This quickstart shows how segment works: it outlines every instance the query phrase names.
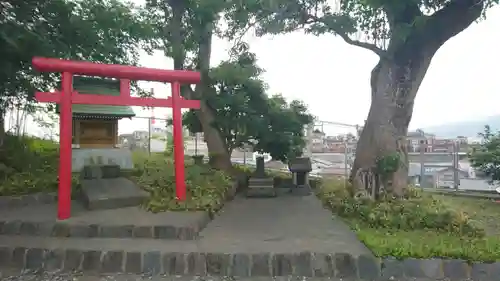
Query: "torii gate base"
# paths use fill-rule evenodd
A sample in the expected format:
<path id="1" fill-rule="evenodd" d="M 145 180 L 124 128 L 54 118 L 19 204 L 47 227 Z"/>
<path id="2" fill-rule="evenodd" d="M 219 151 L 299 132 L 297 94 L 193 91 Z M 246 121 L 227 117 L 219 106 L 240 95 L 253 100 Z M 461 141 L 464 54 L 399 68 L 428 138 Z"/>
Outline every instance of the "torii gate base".
<path id="1" fill-rule="evenodd" d="M 35 97 L 38 102 L 54 102 L 60 104 L 60 153 L 58 199 L 58 220 L 64 220 L 70 218 L 71 210 L 72 132 L 72 104 L 119 105 L 155 107 L 171 107 L 173 112 L 173 131 L 176 186 L 176 195 L 178 200 L 186 200 L 186 193 L 184 163 L 184 151 L 182 129 L 182 119 L 181 108 L 188 108 L 195 109 L 200 108 L 200 100 L 185 100 L 180 95 L 180 84 L 195 84 L 200 82 L 201 78 L 200 73 L 191 71 L 177 71 L 118 65 L 111 65 L 86 62 L 34 57 L 32 63 L 35 69 L 42 72 L 62 72 L 61 91 L 53 93 L 49 92 L 36 92 Z M 108 77 L 120 79 L 120 96 L 109 96 L 90 94 L 79 94 L 73 90 L 73 85 L 72 81 L 75 74 L 80 75 Z M 164 82 L 172 83 L 172 97 L 164 99 L 130 97 L 130 80 L 140 80 Z"/>

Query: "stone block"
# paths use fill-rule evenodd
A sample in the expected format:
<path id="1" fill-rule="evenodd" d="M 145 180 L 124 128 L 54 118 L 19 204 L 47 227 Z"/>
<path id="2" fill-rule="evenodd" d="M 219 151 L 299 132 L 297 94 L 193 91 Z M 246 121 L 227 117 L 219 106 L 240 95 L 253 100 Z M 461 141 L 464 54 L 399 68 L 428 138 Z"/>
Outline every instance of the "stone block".
<path id="1" fill-rule="evenodd" d="M 294 275 L 298 276 L 313 277 L 312 262 L 312 254 L 309 252 L 302 252 L 293 255 L 292 263 Z"/>
<path id="2" fill-rule="evenodd" d="M 215 253 L 207 253 L 205 257 L 206 259 L 206 263 L 207 273 L 208 275 L 221 276 L 229 276 L 230 274 L 230 265 L 231 259 L 229 254 Z"/>
<path id="3" fill-rule="evenodd" d="M 34 222 L 25 221 L 20 224 L 19 231 L 19 235 L 36 236 L 38 232 L 38 223 Z"/>
<path id="4" fill-rule="evenodd" d="M 381 271 L 381 275 L 384 279 L 385 280 L 400 278 L 404 277 L 404 266 L 402 261 L 397 260 L 393 258 L 384 258 L 382 262 Z"/>
<path id="5" fill-rule="evenodd" d="M 373 280 L 377 279 L 380 275 L 380 260 L 370 255 L 362 255 L 357 258 L 357 263 L 356 268 L 357 266 L 358 277 L 362 280 Z"/>
<path id="6" fill-rule="evenodd" d="M 290 194 L 294 195 L 295 196 L 308 196 L 312 194 L 312 191 L 309 185 L 305 185 L 301 186 L 295 186 L 290 188 Z"/>
<path id="7" fill-rule="evenodd" d="M 353 256 L 347 253 L 338 253 L 334 255 L 334 257 L 336 270 L 336 274 L 337 278 L 356 278 L 357 274 L 356 261 Z"/>
<path id="8" fill-rule="evenodd" d="M 312 258 L 312 268 L 314 276 L 315 277 L 334 277 L 335 275 L 335 271 L 334 260 L 332 256 L 328 254 L 316 253 L 315 253 Z"/>
<path id="9" fill-rule="evenodd" d="M 274 254 L 272 258 L 272 276 L 288 276 L 293 274 L 293 269 L 292 265 L 293 255 L 291 254 Z"/>
<path id="10" fill-rule="evenodd" d="M 26 255 L 25 269 L 37 270 L 43 268 L 44 254 L 44 250 L 39 248 L 32 248 L 27 250 Z"/>
<path id="11" fill-rule="evenodd" d="M 276 197 L 277 193 L 274 187 L 248 187 L 245 192 L 246 197 L 251 198 L 269 198 Z"/>
<path id="12" fill-rule="evenodd" d="M 152 226 L 136 226 L 133 228 L 133 232 L 132 234 L 134 238 L 152 238 L 154 237 L 153 228 Z"/>
<path id="13" fill-rule="evenodd" d="M 99 237 L 108 238 L 129 238 L 133 237 L 133 234 L 134 226 L 128 225 L 109 225 L 105 226 L 100 226 L 99 229 Z"/>
<path id="14" fill-rule="evenodd" d="M 161 253 L 157 251 L 151 251 L 153 252 L 148 252 L 144 253 L 143 260 L 142 270 L 144 273 L 153 274 L 157 274 L 161 273 Z"/>
<path id="15" fill-rule="evenodd" d="M 271 267 L 271 255 L 268 253 L 260 253 L 258 254 L 252 254 L 251 258 L 252 258 L 251 276 L 272 276 Z"/>
<path id="16" fill-rule="evenodd" d="M 102 269 L 101 267 L 102 272 L 109 273 L 116 273 L 123 272 L 123 268 L 124 252 L 120 251 L 110 251 L 104 253 L 102 259 Z"/>
<path id="17" fill-rule="evenodd" d="M 453 280 L 460 280 L 467 279 L 469 274 L 468 271 L 468 264 L 466 261 L 460 260 L 444 260 L 443 263 L 443 267 L 444 277 Z"/>
<path id="18" fill-rule="evenodd" d="M 78 250 L 69 249 L 65 251 L 65 256 L 63 264 L 65 272 L 66 271 L 73 271 L 78 270 L 80 269 L 81 261 L 82 263 L 83 254 L 82 252 Z"/>
<path id="19" fill-rule="evenodd" d="M 163 254 L 162 259 L 163 268 L 164 272 L 165 273 L 169 275 L 180 275 L 185 274 L 188 261 L 186 260 L 187 258 L 185 254 L 183 253 L 179 253 L 173 252 L 171 253 L 167 253 Z"/>
<path id="20" fill-rule="evenodd" d="M 404 272 L 405 276 L 415 278 L 429 278 L 438 279 L 443 278 L 442 260 L 436 259 L 416 259 L 410 258 L 403 261 Z"/>
<path id="21" fill-rule="evenodd" d="M 154 238 L 159 239 L 176 239 L 177 237 L 177 231 L 176 227 L 172 226 L 154 226 Z"/>
<path id="22" fill-rule="evenodd" d="M 148 196 L 148 193 L 142 190 L 131 181 L 125 178 L 112 178 L 106 179 L 100 178 L 102 179 L 81 180 L 82 192 L 82 199 L 86 208 L 90 210 L 111 209 L 127 207 L 140 205 Z"/>
<path id="23" fill-rule="evenodd" d="M 128 273 L 138 274 L 142 272 L 142 253 L 138 252 L 128 252 L 127 254 L 126 252 L 125 268 L 125 272 Z"/>
<path id="24" fill-rule="evenodd" d="M 7 235 L 17 235 L 19 234 L 22 222 L 17 220 L 15 221 L 6 221 L 3 225 L 2 230 L 2 234 Z"/>
<path id="25" fill-rule="evenodd" d="M 15 268 L 24 268 L 27 249 L 23 247 L 16 247 L 13 251 L 12 253 L 10 265 Z"/>
<path id="26" fill-rule="evenodd" d="M 231 271 L 231 275 L 233 276 L 242 277 L 250 277 L 251 260 L 250 256 L 248 254 L 242 253 L 237 253 L 232 255 Z"/>
<path id="27" fill-rule="evenodd" d="M 187 265 L 187 274 L 190 275 L 203 276 L 207 274 L 206 262 L 205 253 L 192 252 L 187 255 L 186 259 Z"/>
<path id="28" fill-rule="evenodd" d="M 471 266 L 470 276 L 472 280 L 477 281 L 488 281 L 493 279 L 494 275 L 492 275 L 492 270 L 494 266 L 494 264 L 477 263 L 473 263 Z"/>
<path id="29" fill-rule="evenodd" d="M 9 264 L 12 256 L 12 249 L 8 247 L 0 247 L 0 265 L 5 265 Z"/>
<path id="30" fill-rule="evenodd" d="M 83 252 L 82 269 L 83 271 L 100 272 L 102 269 L 102 252 L 100 251 L 85 251 L 87 252 Z"/>
<path id="31" fill-rule="evenodd" d="M 52 235 L 52 236 L 59 237 L 70 237 L 71 233 L 71 229 L 70 225 L 66 223 L 58 222 L 53 226 Z"/>
<path id="32" fill-rule="evenodd" d="M 52 250 L 47 250 L 45 251 L 44 262 L 44 269 L 48 271 L 54 271 L 59 270 L 63 268 L 63 263 L 65 259 L 65 251 L 61 249 L 54 249 Z"/>

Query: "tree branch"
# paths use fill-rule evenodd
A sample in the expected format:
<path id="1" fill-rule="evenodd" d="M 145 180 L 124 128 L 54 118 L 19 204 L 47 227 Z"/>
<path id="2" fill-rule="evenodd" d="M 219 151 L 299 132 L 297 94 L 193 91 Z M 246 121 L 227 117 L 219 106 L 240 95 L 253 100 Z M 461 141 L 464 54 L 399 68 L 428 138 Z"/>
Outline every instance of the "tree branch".
<path id="1" fill-rule="evenodd" d="M 485 6 L 485 0 L 455 0 L 450 2 L 441 9 L 428 17 L 425 30 L 431 32 L 426 36 L 431 36 L 438 47 L 445 43 L 449 39 L 464 30 L 480 17 Z"/>
<path id="2" fill-rule="evenodd" d="M 386 58 L 388 53 L 384 50 L 378 47 L 374 44 L 351 39 L 347 33 L 339 26 L 339 27 L 329 24 L 321 17 L 316 16 L 311 14 L 309 14 L 305 17 L 306 19 L 304 23 L 305 24 L 318 23 L 322 24 L 339 36 L 347 43 L 351 45 L 363 48 L 369 50 L 373 52 L 382 58 Z"/>

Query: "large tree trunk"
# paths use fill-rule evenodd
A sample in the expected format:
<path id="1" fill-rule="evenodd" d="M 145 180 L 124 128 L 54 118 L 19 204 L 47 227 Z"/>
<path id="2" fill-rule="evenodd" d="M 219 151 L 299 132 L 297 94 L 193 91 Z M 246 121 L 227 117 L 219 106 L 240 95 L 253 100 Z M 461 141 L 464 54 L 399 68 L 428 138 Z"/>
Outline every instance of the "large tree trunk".
<path id="1" fill-rule="evenodd" d="M 408 183 L 408 163 L 406 139 L 409 124 L 411 120 L 416 95 L 435 53 L 447 40 L 456 35 L 466 28 L 480 16 L 485 1 L 469 0 L 457 0 L 451 2 L 433 15 L 427 18 L 424 24 L 414 26 L 409 34 L 404 35 L 393 33 L 391 42 L 385 52 L 380 52 L 380 60 L 371 73 L 371 105 L 367 120 L 361 133 L 351 174 L 351 180 L 353 184 L 358 171 L 376 168 L 377 159 L 398 153 L 400 160 L 398 170 L 390 175 L 391 186 L 387 187 L 395 196 L 401 196 Z M 407 13 L 388 14 L 391 30 L 395 30 L 394 26 L 407 24 L 407 22 L 412 22 L 415 17 L 421 17 L 419 8 L 416 6 Z"/>
<path id="2" fill-rule="evenodd" d="M 356 176 L 356 172 L 360 169 L 366 170 L 372 168 L 376 168 L 377 159 L 397 153 L 400 158 L 400 164 L 398 169 L 391 177 L 393 191 L 396 195 L 400 195 L 407 184 L 408 170 L 408 161 L 406 145 L 406 137 L 413 110 L 415 96 L 429 66 L 433 53 L 420 55 L 405 61 L 398 61 L 380 60 L 373 70 L 371 76 L 372 98 L 371 105 L 367 120 L 361 133 L 356 152 L 356 156 L 351 174 L 351 180 Z"/>
<path id="3" fill-rule="evenodd" d="M 204 94 L 208 94 L 210 87 L 209 73 L 210 67 L 212 37 L 214 25 L 212 22 L 206 22 L 203 27 L 203 30 L 198 30 L 199 34 L 198 66 L 197 67 L 201 74 L 201 83 L 197 85 L 194 91 L 189 87 L 183 87 L 183 95 L 188 98 L 200 100 L 200 110 L 196 110 L 196 114 L 201 123 L 204 135 L 204 139 L 207 144 L 211 167 L 218 169 L 228 171 L 232 170 L 230 155 L 228 155 L 225 143 L 218 130 L 212 125 L 215 119 L 214 110 L 208 105 L 203 97 Z M 171 0 L 172 13 L 171 32 L 172 55 L 174 62 L 174 69 L 183 69 L 186 57 L 183 42 L 183 31 L 182 18 L 186 9 L 184 0 Z M 169 14 L 166 9 L 165 14 Z"/>

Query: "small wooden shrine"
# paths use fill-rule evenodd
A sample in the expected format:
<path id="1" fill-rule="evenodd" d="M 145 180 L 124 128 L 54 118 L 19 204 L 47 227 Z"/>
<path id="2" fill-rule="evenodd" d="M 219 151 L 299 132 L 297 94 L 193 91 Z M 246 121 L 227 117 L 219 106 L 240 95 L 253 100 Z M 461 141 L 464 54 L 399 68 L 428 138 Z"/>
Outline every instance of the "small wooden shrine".
<path id="1" fill-rule="evenodd" d="M 72 108 L 73 112 L 73 122 L 72 126 L 73 130 L 72 141 L 73 147 L 82 149 L 91 148 L 115 148 L 119 144 L 118 135 L 118 119 L 135 117 L 135 113 L 130 106 L 91 105 L 83 104 L 73 104 Z M 75 76 L 73 82 L 74 90 L 81 94 L 94 94 L 118 96 L 120 93 L 120 84 L 119 80 L 96 78 L 79 76 Z"/>
<path id="2" fill-rule="evenodd" d="M 119 148 L 118 127 L 118 121 L 123 118 L 130 118 L 135 116 L 133 109 L 129 106 L 92 105 L 88 104 L 72 104 L 73 115 L 72 132 L 73 160 L 72 171 L 80 171 L 84 165 L 95 164 L 117 164 L 124 168 L 128 169 L 132 168 L 130 151 Z M 118 80 L 88 77 L 82 76 L 74 76 L 73 81 L 73 86 L 74 90 L 81 94 L 93 94 L 119 96 L 120 92 L 120 81 Z"/>

